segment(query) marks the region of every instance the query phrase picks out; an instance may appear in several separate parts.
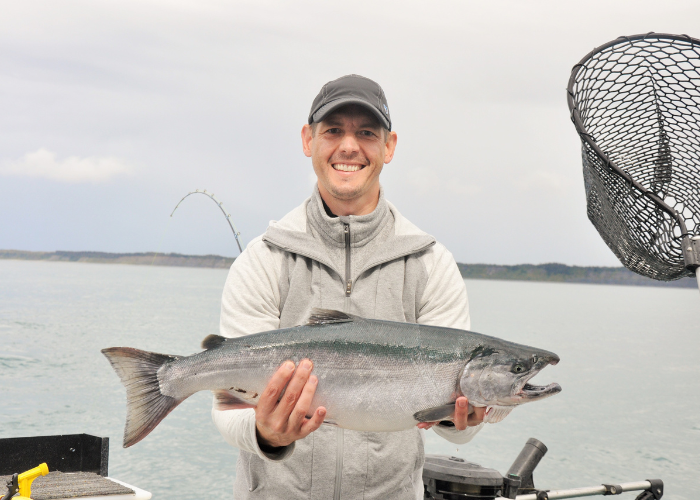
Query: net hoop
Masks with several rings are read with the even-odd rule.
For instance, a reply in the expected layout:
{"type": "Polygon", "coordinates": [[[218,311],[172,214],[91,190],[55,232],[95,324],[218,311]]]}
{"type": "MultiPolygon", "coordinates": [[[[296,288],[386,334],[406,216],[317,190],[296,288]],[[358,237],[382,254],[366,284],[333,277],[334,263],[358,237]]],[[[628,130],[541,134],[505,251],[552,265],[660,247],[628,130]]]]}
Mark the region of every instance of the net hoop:
{"type": "Polygon", "coordinates": [[[684,35],[648,33],[621,37],[592,50],[573,67],[567,88],[567,101],[572,121],[581,139],[589,218],[604,240],[624,265],[634,272],[659,280],[672,280],[695,275],[698,261],[692,250],[691,238],[700,232],[700,195],[685,196],[686,201],[677,199],[684,194],[669,191],[669,187],[678,189],[678,183],[687,180],[692,184],[700,184],[700,44],[700,40],[684,35]],[[673,90],[679,81],[689,89],[691,99],[683,99],[677,109],[673,90]],[[638,174],[646,180],[667,177],[665,185],[646,186],[637,179],[638,174]],[[679,111],[688,126],[683,130],[676,114],[669,118],[663,114],[679,111]],[[691,53],[690,61],[676,61],[675,55],[691,53]],[[673,155],[674,147],[682,152],[681,165],[673,155]],[[646,127],[627,122],[635,119],[652,124],[646,127]],[[690,79],[682,74],[685,67],[692,73],[690,79]],[[668,72],[664,64],[673,70],[668,72]]]}

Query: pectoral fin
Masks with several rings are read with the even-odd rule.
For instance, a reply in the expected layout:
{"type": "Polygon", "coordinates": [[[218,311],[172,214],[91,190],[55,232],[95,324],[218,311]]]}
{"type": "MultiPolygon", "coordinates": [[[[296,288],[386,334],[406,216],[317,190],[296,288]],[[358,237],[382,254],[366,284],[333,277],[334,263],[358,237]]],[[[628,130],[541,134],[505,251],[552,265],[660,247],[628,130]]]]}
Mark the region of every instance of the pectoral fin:
{"type": "Polygon", "coordinates": [[[501,421],[507,417],[512,410],[513,410],[514,406],[488,406],[486,414],[483,421],[487,423],[497,423],[501,421]]]}
{"type": "Polygon", "coordinates": [[[223,411],[223,410],[242,409],[255,407],[259,398],[259,394],[232,387],[231,390],[220,389],[220,390],[213,391],[215,396],[215,409],[223,411]]]}
{"type": "Polygon", "coordinates": [[[446,405],[430,408],[416,412],[413,416],[416,421],[421,422],[434,422],[446,420],[452,420],[455,410],[455,403],[451,403],[446,405]]]}

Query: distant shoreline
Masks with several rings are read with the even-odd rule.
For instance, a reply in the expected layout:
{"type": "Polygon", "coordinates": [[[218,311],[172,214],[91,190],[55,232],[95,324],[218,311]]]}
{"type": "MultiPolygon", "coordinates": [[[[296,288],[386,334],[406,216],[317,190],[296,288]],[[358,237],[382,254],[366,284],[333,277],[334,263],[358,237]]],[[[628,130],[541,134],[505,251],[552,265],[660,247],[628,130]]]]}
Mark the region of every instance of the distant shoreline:
{"type": "Polygon", "coordinates": [[[638,286],[650,286],[680,288],[697,288],[697,282],[695,278],[683,278],[679,280],[667,282],[654,280],[637,274],[623,267],[600,267],[570,266],[558,263],[550,263],[537,265],[527,264],[513,265],[467,264],[457,263],[463,277],[467,279],[493,279],[523,281],[558,282],[619,285],[638,286]]]}
{"type": "Polygon", "coordinates": [[[161,266],[184,267],[229,268],[235,259],[216,255],[210,255],[198,256],[173,253],[166,254],[153,252],[139,253],[115,253],[86,251],[78,252],[69,251],[39,252],[16,250],[0,250],[0,259],[35,260],[92,263],[103,263],[137,265],[152,265],[161,266]]]}
{"type": "MultiPolygon", "coordinates": [[[[623,267],[598,267],[570,266],[558,263],[509,265],[471,264],[458,263],[459,270],[465,279],[505,280],[626,285],[639,286],[655,286],[679,288],[695,288],[697,284],[695,278],[684,278],[680,280],[669,282],[656,281],[636,274],[623,267]]],[[[177,267],[196,267],[228,269],[236,258],[214,255],[188,255],[173,253],[163,254],[154,252],[138,253],[78,252],[68,251],[38,252],[15,250],[0,250],[0,259],[33,260],[70,262],[168,266],[177,267]]]]}

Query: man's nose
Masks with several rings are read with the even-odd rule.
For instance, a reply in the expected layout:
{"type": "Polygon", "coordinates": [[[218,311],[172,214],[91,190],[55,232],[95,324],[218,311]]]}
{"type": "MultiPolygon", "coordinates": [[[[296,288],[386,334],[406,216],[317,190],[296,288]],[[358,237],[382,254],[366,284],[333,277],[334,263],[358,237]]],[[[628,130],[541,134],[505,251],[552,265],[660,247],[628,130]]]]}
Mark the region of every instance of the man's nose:
{"type": "Polygon", "coordinates": [[[359,145],[356,138],[354,134],[347,133],[343,135],[340,146],[341,151],[345,153],[353,153],[359,151],[359,145]]]}

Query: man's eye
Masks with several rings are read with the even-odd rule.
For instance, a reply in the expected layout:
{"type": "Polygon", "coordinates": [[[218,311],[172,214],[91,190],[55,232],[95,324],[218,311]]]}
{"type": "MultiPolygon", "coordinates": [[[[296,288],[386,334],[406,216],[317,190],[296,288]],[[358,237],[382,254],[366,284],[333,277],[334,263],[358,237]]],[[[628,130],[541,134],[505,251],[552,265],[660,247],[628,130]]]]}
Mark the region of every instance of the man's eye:
{"type": "Polygon", "coordinates": [[[358,133],[361,135],[367,137],[372,137],[376,135],[371,131],[367,130],[363,130],[358,133]]]}
{"type": "Polygon", "coordinates": [[[326,133],[335,134],[341,133],[339,128],[331,128],[327,130],[326,129],[326,133]]]}

